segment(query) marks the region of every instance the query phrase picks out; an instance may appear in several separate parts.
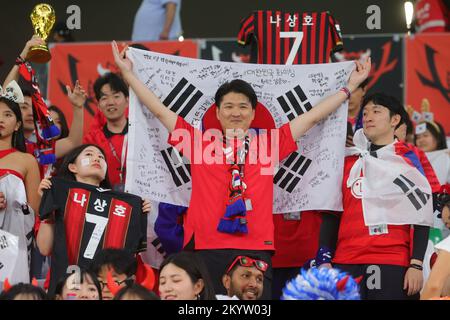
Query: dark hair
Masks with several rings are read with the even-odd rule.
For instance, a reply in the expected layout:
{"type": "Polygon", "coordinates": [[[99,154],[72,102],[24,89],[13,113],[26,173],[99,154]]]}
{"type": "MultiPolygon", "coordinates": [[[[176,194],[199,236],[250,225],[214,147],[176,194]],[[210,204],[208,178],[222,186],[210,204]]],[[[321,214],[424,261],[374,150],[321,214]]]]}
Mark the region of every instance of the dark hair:
{"type": "Polygon", "coordinates": [[[14,300],[15,297],[21,294],[33,296],[34,300],[48,300],[48,296],[42,288],[34,286],[30,284],[20,283],[13,286],[7,291],[3,291],[0,295],[0,300],[14,300]]]}
{"type": "MultiPolygon", "coordinates": [[[[104,150],[100,147],[94,144],[83,144],[71,150],[63,159],[63,161],[59,170],[57,176],[67,180],[76,181],[75,175],[69,169],[69,164],[73,164],[76,160],[78,156],[82,153],[83,150],[90,146],[98,148],[106,158],[104,150]]],[[[111,189],[111,185],[108,178],[108,169],[107,169],[104,180],[100,182],[100,187],[106,189],[111,189]]]]}
{"type": "Polygon", "coordinates": [[[124,296],[128,294],[139,297],[142,300],[160,300],[160,298],[153,292],[138,284],[134,283],[130,285],[127,285],[119,290],[115,296],[114,296],[113,300],[122,300],[124,296]]]}
{"type": "Polygon", "coordinates": [[[22,152],[26,152],[26,148],[24,135],[23,130],[23,123],[22,116],[19,104],[15,102],[4,97],[0,97],[0,102],[2,102],[8,106],[14,114],[16,118],[16,121],[21,123],[19,128],[18,129],[18,130],[13,132],[12,137],[11,143],[12,147],[22,152]]]}
{"type": "MultiPolygon", "coordinates": [[[[436,122],[435,121],[431,122],[426,121],[426,128],[432,135],[435,139],[437,143],[437,147],[436,150],[442,150],[447,149],[447,145],[445,132],[444,129],[440,123],[436,122]]],[[[414,138],[414,143],[416,144],[417,135],[415,135],[414,138]]]]}
{"type": "Polygon", "coordinates": [[[129,277],[134,275],[137,270],[137,262],[135,257],[129,250],[121,249],[108,248],[102,250],[96,254],[91,264],[90,268],[94,273],[98,275],[104,266],[111,266],[117,274],[125,274],[129,277]]]}
{"type": "Polygon", "coordinates": [[[185,270],[194,285],[198,280],[202,279],[204,283],[204,287],[200,294],[200,300],[216,300],[214,289],[212,283],[210,279],[209,273],[202,259],[196,253],[189,251],[182,251],[177,253],[172,254],[165,258],[160,267],[160,274],[165,266],[171,263],[184,270],[185,270]]]}
{"type": "Polygon", "coordinates": [[[58,114],[59,119],[61,123],[61,133],[58,139],[62,139],[68,136],[69,134],[69,128],[67,123],[66,118],[64,114],[61,109],[54,105],[51,105],[48,109],[48,111],[52,111],[58,114]]]}
{"type": "Polygon", "coordinates": [[[128,87],[121,77],[114,73],[106,73],[106,74],[98,78],[97,79],[94,84],[94,90],[97,101],[99,101],[103,94],[101,91],[104,85],[109,84],[109,87],[110,85],[112,91],[117,92],[122,92],[127,98],[129,95],[128,87]]]}
{"type": "Polygon", "coordinates": [[[388,109],[390,113],[390,118],[398,114],[401,118],[399,122],[395,128],[396,129],[405,122],[405,116],[406,112],[403,106],[398,99],[394,97],[380,92],[376,92],[365,96],[362,103],[362,107],[361,112],[369,102],[373,102],[375,104],[383,106],[388,109]]]}
{"type": "Polygon", "coordinates": [[[405,123],[407,128],[406,133],[408,135],[413,134],[414,132],[414,127],[412,122],[410,118],[408,113],[407,113],[405,109],[404,119],[404,123],[405,123]]]}
{"type": "Polygon", "coordinates": [[[251,85],[247,82],[243,80],[239,79],[235,79],[230,82],[227,82],[221,85],[216,92],[215,97],[215,103],[218,108],[222,101],[223,96],[231,92],[240,93],[246,96],[249,100],[251,104],[253,109],[255,109],[257,104],[257,97],[255,92],[251,85]]]}
{"type": "Polygon", "coordinates": [[[450,210],[450,194],[446,193],[437,193],[435,197],[435,206],[436,211],[438,211],[437,217],[440,218],[442,217],[442,213],[445,206],[449,207],[450,210]]]}
{"type": "MultiPolygon", "coordinates": [[[[88,276],[92,279],[93,283],[96,287],[99,294],[99,300],[102,300],[102,289],[99,280],[98,280],[96,275],[91,271],[90,271],[82,269],[80,271],[80,285],[84,280],[86,276],[88,276]]],[[[58,295],[62,297],[64,285],[65,287],[67,280],[73,273],[66,273],[65,275],[60,278],[56,285],[53,299],[55,299],[57,294],[58,295]]]]}
{"type": "Polygon", "coordinates": [[[34,91],[30,83],[31,82],[26,81],[20,74],[18,83],[24,97],[32,97],[34,91]]]}

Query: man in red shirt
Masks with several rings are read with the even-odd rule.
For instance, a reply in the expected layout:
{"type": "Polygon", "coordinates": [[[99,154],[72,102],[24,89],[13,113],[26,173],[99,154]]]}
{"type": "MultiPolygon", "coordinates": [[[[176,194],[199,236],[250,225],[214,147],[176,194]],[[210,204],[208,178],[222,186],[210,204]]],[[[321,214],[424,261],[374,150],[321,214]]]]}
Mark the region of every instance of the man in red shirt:
{"type": "MultiPolygon", "coordinates": [[[[350,273],[354,277],[362,277],[360,284],[361,298],[370,300],[381,299],[397,299],[418,298],[418,293],[422,286],[422,263],[427,244],[429,227],[424,225],[398,224],[385,224],[374,226],[366,226],[365,217],[368,213],[363,205],[364,180],[360,177],[349,186],[349,177],[355,164],[359,158],[358,154],[345,157],[344,174],[342,189],[343,197],[343,212],[339,214],[325,214],[323,218],[319,243],[320,247],[316,260],[317,266],[331,267],[331,261],[334,267],[350,273]],[[411,230],[413,230],[413,238],[411,242],[411,230]]],[[[407,164],[414,167],[426,177],[433,193],[439,189],[439,183],[427,159],[422,157],[409,145],[395,140],[394,132],[403,122],[404,108],[395,98],[382,94],[373,94],[363,99],[363,126],[364,134],[370,142],[369,151],[371,157],[378,158],[377,153],[392,145],[393,152],[404,159],[407,164]]],[[[406,215],[414,211],[413,207],[409,212],[398,212],[398,215],[406,215]]],[[[393,197],[386,196],[386,201],[396,201],[393,197]]],[[[415,194],[409,194],[411,198],[417,194],[417,189],[415,194]]]]}
{"type": "Polygon", "coordinates": [[[215,101],[217,106],[216,115],[222,130],[210,143],[203,143],[205,134],[212,134],[209,130],[204,133],[196,129],[167,107],[133,74],[131,62],[125,56],[125,51],[120,54],[114,41],[113,46],[114,59],[125,79],[140,100],[169,131],[169,143],[175,146],[190,162],[192,182],[192,194],[184,225],[184,248],[196,250],[208,267],[216,292],[225,294],[221,279],[227,268],[226,263],[231,255],[249,255],[256,254],[269,264],[265,276],[263,299],[270,298],[271,261],[270,256],[274,249],[274,229],[272,216],[273,192],[273,162],[266,165],[263,161],[262,151],[272,159],[281,160],[297,149],[296,140],[319,121],[338,108],[367,76],[371,65],[369,59],[363,64],[356,62],[357,68],[351,75],[346,88],[326,98],[308,112],[301,115],[272,132],[265,142],[266,150],[258,149],[258,137],[251,136],[249,129],[254,118],[257,101],[256,94],[250,84],[242,80],[233,80],[222,85],[216,92],[215,101]],[[214,159],[195,160],[197,155],[203,155],[207,152],[212,155],[216,152],[214,159]],[[234,149],[228,146],[230,142],[238,146],[234,149]]]}
{"type": "Polygon", "coordinates": [[[123,191],[126,175],[126,161],[127,145],[128,123],[128,118],[126,114],[126,109],[128,105],[128,88],[124,81],[115,73],[108,73],[103,76],[98,78],[94,84],[94,89],[100,112],[104,115],[106,122],[104,125],[93,129],[84,137],[84,143],[91,143],[99,146],[106,152],[106,159],[108,166],[108,177],[112,186],[115,191],[123,191]]]}

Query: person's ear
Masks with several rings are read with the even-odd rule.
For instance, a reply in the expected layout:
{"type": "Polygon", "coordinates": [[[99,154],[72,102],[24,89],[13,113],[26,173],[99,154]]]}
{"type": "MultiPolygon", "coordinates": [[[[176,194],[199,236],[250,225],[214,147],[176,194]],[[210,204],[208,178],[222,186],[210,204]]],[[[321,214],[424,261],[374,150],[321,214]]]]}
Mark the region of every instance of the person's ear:
{"type": "Polygon", "coordinates": [[[401,116],[398,114],[396,114],[391,117],[391,127],[392,125],[395,129],[397,127],[401,120],[401,116]]]}
{"type": "Polygon", "coordinates": [[[230,288],[231,284],[231,278],[228,274],[224,274],[222,277],[222,283],[225,288],[227,291],[228,292],[230,288]]]}
{"type": "Polygon", "coordinates": [[[21,121],[17,121],[14,131],[15,129],[15,132],[17,132],[21,126],[22,124],[22,122],[21,121]]]}
{"type": "Polygon", "coordinates": [[[205,285],[203,279],[200,279],[195,283],[194,288],[194,293],[196,296],[200,294],[203,290],[205,285]]]}
{"type": "Polygon", "coordinates": [[[74,163],[70,163],[68,166],[68,170],[73,173],[75,174],[78,173],[78,169],[76,165],[74,163]]]}
{"type": "Polygon", "coordinates": [[[220,120],[219,115],[220,109],[216,104],[216,117],[219,121],[220,120]]]}

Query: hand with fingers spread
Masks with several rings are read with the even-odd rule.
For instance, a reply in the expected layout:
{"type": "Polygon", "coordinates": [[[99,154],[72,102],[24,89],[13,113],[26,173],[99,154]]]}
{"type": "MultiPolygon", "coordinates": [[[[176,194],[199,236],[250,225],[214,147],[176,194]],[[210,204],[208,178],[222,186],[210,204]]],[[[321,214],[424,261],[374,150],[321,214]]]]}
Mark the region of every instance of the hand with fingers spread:
{"type": "Polygon", "coordinates": [[[132,70],[132,62],[126,56],[126,51],[128,50],[128,46],[124,47],[120,53],[119,50],[117,43],[114,40],[112,43],[112,50],[114,58],[114,60],[117,66],[118,66],[122,73],[127,72],[131,72],[132,70]]]}
{"type": "Polygon", "coordinates": [[[31,39],[28,41],[27,42],[24,48],[20,54],[20,57],[25,60],[30,50],[33,46],[45,45],[46,44],[44,40],[38,36],[37,35],[33,35],[31,39]]]}
{"type": "Polygon", "coordinates": [[[52,184],[49,178],[49,177],[42,179],[40,185],[39,183],[38,192],[39,196],[43,197],[44,190],[52,189],[51,188],[52,184]]]}
{"type": "Polygon", "coordinates": [[[85,91],[81,85],[80,84],[78,80],[77,79],[73,92],[70,86],[66,85],[66,89],[68,94],[68,97],[73,107],[82,108],[84,105],[87,99],[87,95],[85,91]]]}
{"type": "Polygon", "coordinates": [[[6,209],[7,204],[6,202],[6,198],[3,192],[0,192],[0,210],[6,209]]]}
{"type": "Polygon", "coordinates": [[[143,200],[142,210],[144,214],[146,214],[150,213],[152,206],[150,201],[146,199],[143,200]]]}
{"type": "Polygon", "coordinates": [[[370,72],[371,68],[371,58],[369,57],[362,63],[358,61],[355,61],[356,67],[356,69],[352,71],[347,86],[351,93],[352,92],[357,89],[360,84],[367,78],[370,72]]]}

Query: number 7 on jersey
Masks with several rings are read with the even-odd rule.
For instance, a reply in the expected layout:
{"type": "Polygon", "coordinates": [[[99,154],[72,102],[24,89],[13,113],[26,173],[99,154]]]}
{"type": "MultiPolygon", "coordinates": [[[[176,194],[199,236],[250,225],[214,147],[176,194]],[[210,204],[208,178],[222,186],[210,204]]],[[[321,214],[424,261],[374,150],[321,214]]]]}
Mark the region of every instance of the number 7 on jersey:
{"type": "Polygon", "coordinates": [[[288,31],[290,32],[281,31],[280,34],[280,38],[294,38],[295,40],[291,49],[288,57],[286,63],[286,65],[292,65],[292,64],[300,46],[303,38],[303,32],[297,31],[288,31]]]}

